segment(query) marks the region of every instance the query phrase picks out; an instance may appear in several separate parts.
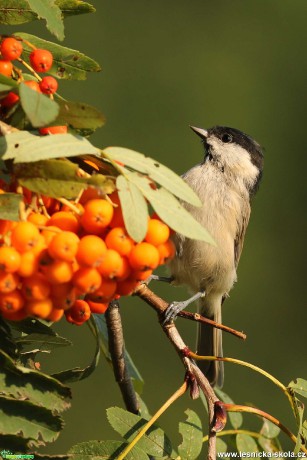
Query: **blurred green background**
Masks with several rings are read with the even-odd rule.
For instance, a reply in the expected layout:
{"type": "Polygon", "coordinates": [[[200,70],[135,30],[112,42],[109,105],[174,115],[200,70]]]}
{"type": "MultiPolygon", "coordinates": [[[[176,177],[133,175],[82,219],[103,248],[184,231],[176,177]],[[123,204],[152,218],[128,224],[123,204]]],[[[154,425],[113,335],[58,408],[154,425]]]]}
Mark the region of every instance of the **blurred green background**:
{"type": "MultiPolygon", "coordinates": [[[[97,13],[66,19],[66,45],[78,49],[101,63],[104,72],[89,76],[87,82],[60,81],[60,91],[66,97],[95,105],[103,111],[107,119],[106,126],[92,137],[92,142],[99,146],[118,145],[134,149],[157,159],[181,174],[202,159],[203,153],[199,140],[189,129],[189,124],[207,128],[219,124],[237,127],[252,136],[265,147],[265,173],[259,192],[253,204],[253,211],[239,268],[238,282],[223,308],[223,322],[248,334],[246,343],[231,336],[224,335],[224,355],[249,361],[264,368],[286,383],[296,377],[307,378],[306,341],[306,267],[304,254],[306,246],[306,171],[306,78],[307,0],[210,0],[103,1],[91,1],[97,9],[97,13]]],[[[137,298],[122,301],[122,313],[127,347],[145,380],[143,397],[153,413],[183,381],[183,368],[176,354],[163,335],[154,312],[137,298]]],[[[89,379],[72,385],[73,393],[72,407],[65,415],[66,427],[57,442],[41,451],[51,453],[65,453],[72,444],[91,439],[117,439],[107,422],[105,408],[123,404],[110,368],[102,359],[98,368],[89,379]]],[[[279,390],[264,378],[242,367],[226,364],[225,390],[238,403],[250,402],[274,415],[294,430],[293,418],[286,399],[279,390]]],[[[55,328],[63,335],[73,340],[73,347],[55,351],[44,369],[55,371],[88,364],[94,352],[94,342],[87,327],[73,327],[63,322],[55,328]]],[[[179,440],[178,421],[184,419],[184,410],[189,407],[196,410],[206,424],[206,416],[201,403],[185,396],[168,410],[159,422],[177,444],[179,440]]],[[[151,287],[168,301],[186,298],[185,288],[173,288],[157,283],[151,287]]],[[[177,325],[187,343],[193,348],[195,341],[195,324],[178,319],[177,325]]],[[[43,24],[31,23],[16,29],[36,34],[53,41],[43,24]]],[[[254,417],[245,415],[245,427],[259,427],[259,422],[254,417]]],[[[282,437],[284,447],[291,447],[286,438],[282,437]]]]}

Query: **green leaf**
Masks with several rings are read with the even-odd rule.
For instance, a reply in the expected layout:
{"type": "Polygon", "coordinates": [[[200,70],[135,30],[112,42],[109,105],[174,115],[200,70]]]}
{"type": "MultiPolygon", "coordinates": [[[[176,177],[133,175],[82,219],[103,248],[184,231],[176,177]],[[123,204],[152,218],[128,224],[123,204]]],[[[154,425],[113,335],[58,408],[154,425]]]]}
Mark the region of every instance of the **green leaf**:
{"type": "Polygon", "coordinates": [[[237,435],[236,436],[236,442],[237,448],[239,452],[244,452],[249,453],[254,452],[258,452],[258,447],[256,442],[251,436],[244,434],[239,434],[237,435]]]}
{"type": "MultiPolygon", "coordinates": [[[[19,434],[18,436],[14,435],[2,435],[0,432],[0,439],[1,453],[3,456],[3,449],[7,449],[10,452],[14,451],[15,452],[19,452],[19,451],[23,452],[28,450],[32,447],[35,447],[35,441],[33,444],[33,440],[29,438],[22,438],[19,434]]],[[[2,458],[5,459],[4,455],[2,458]]]]}
{"type": "MultiPolygon", "coordinates": [[[[243,422],[243,417],[241,413],[237,412],[228,412],[228,414],[229,420],[234,429],[237,429],[241,427],[243,422]]],[[[230,404],[234,404],[234,402],[226,393],[221,390],[217,388],[214,389],[218,397],[224,402],[230,404]]]]}
{"type": "MultiPolygon", "coordinates": [[[[89,327],[91,328],[92,332],[99,342],[100,349],[110,365],[111,365],[111,361],[108,346],[108,332],[106,322],[104,315],[93,314],[88,322],[89,327]]],[[[125,350],[125,359],[130,377],[132,378],[134,387],[137,392],[141,393],[144,385],[144,381],[141,375],[127,350],[125,350]]]]}
{"type": "Polygon", "coordinates": [[[6,86],[11,87],[17,87],[18,85],[16,81],[11,78],[5,76],[1,74],[0,75],[0,83],[6,86]]]}
{"type": "MultiPolygon", "coordinates": [[[[15,364],[13,360],[6,354],[0,350],[0,394],[9,397],[13,397],[17,400],[28,400],[31,404],[47,409],[52,413],[56,414],[69,408],[71,395],[70,389],[55,379],[44,373],[21,366],[15,364]]],[[[1,432],[8,434],[9,432],[5,430],[1,432]]]]}
{"type": "MultiPolygon", "coordinates": [[[[22,33],[16,33],[15,35],[27,40],[37,47],[49,50],[53,55],[53,64],[48,73],[62,79],[70,79],[85,80],[87,76],[87,72],[97,72],[101,70],[99,64],[79,51],[61,46],[51,42],[38,38],[30,34],[22,33]]],[[[32,49],[24,45],[23,58],[29,63],[29,56],[32,51],[32,49]]]]}
{"type": "MultiPolygon", "coordinates": [[[[37,15],[30,7],[28,1],[24,0],[1,0],[0,17],[0,23],[2,24],[15,25],[24,23],[39,19],[37,15]]],[[[68,16],[92,12],[96,11],[94,7],[88,3],[84,2],[80,0],[56,0],[55,3],[61,10],[64,16],[68,16]]]]}
{"type": "MultiPolygon", "coordinates": [[[[0,83],[0,93],[6,93],[11,90],[12,86],[9,86],[5,84],[0,83]]],[[[1,100],[0,102],[1,104],[1,100]]]]}
{"type": "Polygon", "coordinates": [[[57,37],[61,42],[64,38],[64,27],[61,10],[54,0],[27,0],[31,9],[32,9],[39,19],[46,19],[46,25],[49,31],[57,37]]]}
{"type": "Polygon", "coordinates": [[[170,169],[164,165],[149,157],[146,157],[142,154],[125,148],[117,147],[107,147],[103,152],[113,160],[121,161],[124,165],[149,176],[154,181],[162,186],[177,197],[195,206],[200,206],[201,202],[199,198],[183,179],[170,169]]]}
{"type": "Polygon", "coordinates": [[[187,421],[179,423],[179,431],[182,436],[183,440],[178,449],[179,455],[183,458],[187,460],[193,460],[198,458],[202,449],[202,439],[203,437],[201,420],[195,412],[189,409],[184,412],[187,416],[187,421]]]}
{"type": "Polygon", "coordinates": [[[76,129],[83,129],[93,131],[100,127],[104,125],[105,121],[105,117],[99,110],[94,107],[84,103],[68,101],[58,100],[58,103],[60,107],[59,117],[56,121],[57,124],[68,124],[76,129]]]}
{"type": "Polygon", "coordinates": [[[48,159],[62,157],[68,157],[86,154],[97,154],[100,152],[87,140],[79,136],[70,134],[63,134],[42,136],[38,136],[26,131],[12,133],[4,137],[0,137],[0,156],[3,154],[2,160],[14,159],[15,163],[22,163],[33,162],[48,159]]]}
{"type": "Polygon", "coordinates": [[[288,388],[292,389],[295,393],[297,393],[306,398],[307,398],[307,380],[305,380],[301,378],[297,378],[289,383],[288,388]]]}
{"type": "Polygon", "coordinates": [[[0,219],[6,220],[17,221],[19,220],[19,206],[22,200],[22,196],[20,194],[12,193],[2,193],[4,194],[0,194],[0,219]]]}
{"type": "MultiPolygon", "coordinates": [[[[70,454],[70,460],[88,460],[93,457],[96,460],[115,460],[128,444],[118,441],[113,441],[109,440],[107,441],[93,441],[83,442],[78,444],[74,446],[69,450],[68,454],[70,454]]],[[[134,447],[125,457],[126,460],[148,460],[148,455],[138,447],[134,447]]]]}
{"type": "Polygon", "coordinates": [[[117,177],[116,184],[120,200],[126,229],[130,236],[137,242],[139,242],[143,240],[146,234],[148,225],[148,209],[146,201],[143,195],[140,191],[138,187],[128,180],[123,176],[121,175],[117,177]]]}
{"type": "Polygon", "coordinates": [[[9,322],[11,328],[24,333],[29,334],[35,333],[44,334],[48,336],[58,336],[58,335],[51,327],[46,325],[40,321],[36,319],[32,318],[27,318],[19,322],[13,321],[9,322]]]}
{"type": "Polygon", "coordinates": [[[294,453],[297,454],[300,450],[302,443],[303,435],[303,430],[304,410],[304,405],[301,401],[296,398],[294,400],[295,407],[295,411],[297,426],[298,426],[297,441],[294,449],[294,453]]]}
{"type": "Polygon", "coordinates": [[[45,126],[51,123],[57,116],[59,112],[59,107],[56,102],[45,95],[28,87],[28,86],[23,83],[21,83],[19,87],[20,102],[22,107],[24,111],[31,123],[33,127],[40,127],[45,126]]]}
{"type": "Polygon", "coordinates": [[[97,366],[99,361],[100,356],[100,352],[99,341],[96,337],[96,347],[94,357],[92,361],[89,365],[84,368],[77,368],[71,369],[57,373],[52,375],[52,377],[59,381],[63,383],[67,383],[71,382],[80,381],[88,377],[93,373],[97,366]]]}
{"type": "MultiPolygon", "coordinates": [[[[122,436],[130,442],[147,422],[146,420],[121,408],[115,407],[107,409],[107,417],[112,427],[122,436]]],[[[170,441],[163,430],[154,425],[153,425],[138,442],[138,446],[148,454],[153,456],[162,457],[166,455],[170,455],[172,452],[172,447],[170,441]]]]}
{"type": "Polygon", "coordinates": [[[0,318],[0,350],[1,350],[11,357],[12,357],[16,359],[18,357],[19,351],[18,347],[15,342],[13,338],[12,332],[7,322],[1,317],[0,318]]]}
{"type": "Polygon", "coordinates": [[[175,231],[189,238],[204,241],[215,246],[215,242],[206,229],[198,222],[191,215],[170,192],[163,188],[154,188],[148,178],[137,173],[131,172],[126,172],[125,177],[139,189],[145,197],[151,204],[153,208],[162,220],[170,226],[175,231]]]}
{"type": "Polygon", "coordinates": [[[23,346],[28,345],[33,345],[37,347],[42,350],[46,351],[51,350],[55,348],[72,345],[72,342],[64,338],[57,335],[49,335],[37,333],[33,333],[31,334],[25,335],[15,339],[16,343],[23,346]]]}
{"type": "Polygon", "coordinates": [[[260,433],[261,435],[267,438],[275,438],[279,435],[280,431],[280,428],[268,420],[263,418],[263,424],[261,428],[260,433]]]}
{"type": "Polygon", "coordinates": [[[17,400],[8,397],[0,396],[0,433],[6,435],[11,435],[20,436],[21,432],[23,438],[31,438],[36,441],[34,445],[38,446],[43,440],[43,446],[45,442],[51,442],[55,441],[63,427],[63,421],[61,417],[57,415],[53,415],[51,411],[43,407],[37,406],[29,401],[21,400],[17,400]]]}
{"type": "Polygon", "coordinates": [[[262,436],[261,435],[258,439],[258,442],[259,444],[265,452],[278,452],[282,451],[281,447],[279,443],[278,438],[269,438],[262,436]]]}
{"type": "Polygon", "coordinates": [[[227,445],[223,440],[218,437],[217,436],[216,443],[216,449],[217,453],[223,453],[227,452],[227,445]]]}

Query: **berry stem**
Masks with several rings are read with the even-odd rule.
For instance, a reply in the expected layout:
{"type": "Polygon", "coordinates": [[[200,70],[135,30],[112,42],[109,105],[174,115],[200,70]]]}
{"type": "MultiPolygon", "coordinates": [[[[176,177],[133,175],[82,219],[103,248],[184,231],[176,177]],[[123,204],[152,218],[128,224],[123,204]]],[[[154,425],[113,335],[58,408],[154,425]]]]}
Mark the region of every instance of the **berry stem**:
{"type": "Polygon", "coordinates": [[[61,203],[66,206],[79,216],[82,214],[82,211],[70,201],[64,198],[58,198],[57,200],[61,203]]]}
{"type": "Polygon", "coordinates": [[[24,65],[35,77],[38,81],[41,81],[42,79],[34,70],[28,63],[21,58],[18,58],[18,61],[24,65]]]}

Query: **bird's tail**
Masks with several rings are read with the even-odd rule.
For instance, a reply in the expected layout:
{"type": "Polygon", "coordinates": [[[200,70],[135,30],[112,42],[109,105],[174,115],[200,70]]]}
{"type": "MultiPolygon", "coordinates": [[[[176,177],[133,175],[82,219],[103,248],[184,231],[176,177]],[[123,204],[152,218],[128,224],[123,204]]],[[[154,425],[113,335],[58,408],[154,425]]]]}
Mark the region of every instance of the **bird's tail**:
{"type": "MultiPolygon", "coordinates": [[[[209,325],[198,323],[197,348],[197,352],[199,355],[210,356],[216,356],[223,357],[222,340],[222,331],[209,325]]],[[[224,363],[217,361],[198,361],[198,366],[208,379],[211,385],[221,388],[223,386],[224,376],[224,363]]],[[[209,316],[206,312],[207,308],[205,306],[200,308],[200,314],[221,324],[221,304],[215,309],[215,313],[209,316]]]]}

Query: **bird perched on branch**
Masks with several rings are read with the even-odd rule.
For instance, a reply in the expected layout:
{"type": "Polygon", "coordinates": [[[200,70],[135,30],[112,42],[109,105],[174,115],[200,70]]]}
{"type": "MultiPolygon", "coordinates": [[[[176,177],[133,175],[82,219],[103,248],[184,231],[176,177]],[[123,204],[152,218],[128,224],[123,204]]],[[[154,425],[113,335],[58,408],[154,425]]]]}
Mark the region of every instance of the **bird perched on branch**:
{"type": "MultiPolygon", "coordinates": [[[[174,237],[177,253],[170,266],[174,284],[187,285],[192,293],[199,293],[199,310],[202,315],[221,323],[221,307],[237,278],[237,268],[243,247],[244,239],[251,212],[251,199],[258,189],[263,169],[263,155],[260,145],[249,136],[234,128],[217,126],[207,130],[194,127],[190,128],[202,139],[205,153],[204,160],[184,174],[183,178],[198,195],[203,204],[199,208],[183,202],[186,209],[210,232],[216,243],[216,247],[202,241],[189,239],[177,233],[174,237]]],[[[197,350],[199,355],[222,356],[222,338],[221,331],[208,325],[200,324],[198,331],[197,350]]],[[[200,361],[199,366],[212,384],[221,387],[223,383],[223,363],[215,361],[200,361]]],[[[175,318],[179,311],[186,307],[189,301],[184,302],[173,302],[166,311],[165,321],[167,322],[175,318]]]]}

